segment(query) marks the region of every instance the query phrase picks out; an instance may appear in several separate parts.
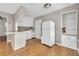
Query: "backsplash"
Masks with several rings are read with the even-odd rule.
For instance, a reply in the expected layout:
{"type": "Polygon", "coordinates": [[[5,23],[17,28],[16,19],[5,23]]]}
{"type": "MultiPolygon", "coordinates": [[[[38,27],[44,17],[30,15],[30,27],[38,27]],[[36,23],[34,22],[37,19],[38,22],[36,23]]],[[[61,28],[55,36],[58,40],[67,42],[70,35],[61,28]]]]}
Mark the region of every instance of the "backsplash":
{"type": "Polygon", "coordinates": [[[19,26],[18,27],[18,31],[23,31],[32,30],[34,28],[30,27],[25,27],[21,26],[23,27],[19,26]]]}

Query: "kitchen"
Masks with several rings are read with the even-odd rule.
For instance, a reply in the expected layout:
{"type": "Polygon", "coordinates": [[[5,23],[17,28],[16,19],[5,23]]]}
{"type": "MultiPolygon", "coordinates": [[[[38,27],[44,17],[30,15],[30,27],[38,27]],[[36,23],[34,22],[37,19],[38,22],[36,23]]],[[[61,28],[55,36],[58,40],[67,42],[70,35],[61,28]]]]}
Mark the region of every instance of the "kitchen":
{"type": "MultiPolygon", "coordinates": [[[[12,8],[12,7],[8,7],[7,9],[10,10],[6,12],[9,12],[11,13],[11,14],[10,14],[3,12],[1,13],[0,11],[1,16],[4,16],[6,19],[7,20],[5,24],[4,24],[6,29],[5,36],[8,36],[6,37],[8,38],[3,41],[1,41],[0,46],[0,52],[4,55],[44,55],[42,54],[47,55],[51,55],[49,54],[53,55],[53,51],[55,56],[57,54],[61,55],[62,54],[63,56],[65,52],[66,54],[64,55],[78,55],[79,48],[78,44],[79,46],[78,33],[79,35],[78,30],[79,30],[78,25],[79,24],[78,21],[78,16],[79,10],[78,12],[79,8],[79,4],[66,3],[66,4],[52,4],[48,3],[44,4],[32,4],[34,3],[29,4],[25,3],[26,4],[9,4],[13,6],[16,8],[11,9],[13,10],[16,10],[14,11],[16,12],[12,13],[11,10],[10,8],[12,8]],[[45,12],[52,11],[50,10],[54,10],[50,13],[47,13],[45,12]],[[59,9],[57,9],[52,6],[54,5],[59,9]],[[6,52],[4,51],[8,52],[8,54],[3,52],[6,52]],[[61,6],[61,9],[58,8],[59,7],[61,6]],[[43,13],[46,13],[46,14],[43,15],[43,13]],[[17,52],[20,51],[20,53],[17,52]],[[47,8],[46,6],[47,4],[47,8]],[[18,6],[16,7],[14,6],[18,6]],[[43,52],[44,51],[46,52],[43,52]],[[35,52],[37,53],[34,53],[35,52]],[[55,8],[53,9],[55,10],[52,9],[55,8]]],[[[7,4],[2,4],[6,7],[7,4]]],[[[5,12],[6,10],[5,8],[5,12]]]]}
{"type": "Polygon", "coordinates": [[[11,45],[12,45],[13,50],[16,50],[25,47],[26,44],[27,44],[27,41],[26,40],[31,39],[34,36],[33,31],[34,31],[34,17],[28,15],[25,15],[26,13],[24,11],[23,7],[20,7],[19,11],[16,13],[16,15],[15,15],[15,21],[14,21],[14,24],[15,25],[14,28],[15,30],[13,32],[11,31],[11,32],[7,32],[6,34],[7,34],[7,37],[9,36],[9,38],[7,38],[7,42],[11,42],[11,45]],[[20,17],[21,16],[21,17],[20,17]],[[9,40],[8,40],[9,39],[9,40]]]}

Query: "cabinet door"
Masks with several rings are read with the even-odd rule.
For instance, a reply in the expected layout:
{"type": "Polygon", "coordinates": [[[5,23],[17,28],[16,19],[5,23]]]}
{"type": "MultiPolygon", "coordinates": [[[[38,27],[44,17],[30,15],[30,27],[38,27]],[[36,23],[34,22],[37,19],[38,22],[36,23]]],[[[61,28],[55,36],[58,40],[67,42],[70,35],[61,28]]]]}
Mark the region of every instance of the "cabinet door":
{"type": "Polygon", "coordinates": [[[67,46],[68,45],[67,42],[68,42],[67,37],[66,35],[61,35],[61,44],[64,44],[62,45],[67,46]]]}
{"type": "Polygon", "coordinates": [[[24,18],[23,22],[23,26],[32,27],[33,27],[34,23],[34,19],[30,17],[25,17],[27,18],[24,18]]]}
{"type": "Polygon", "coordinates": [[[77,36],[73,36],[63,35],[61,37],[61,44],[69,48],[76,49],[77,47],[77,36]]]}
{"type": "Polygon", "coordinates": [[[18,26],[22,26],[33,27],[34,25],[34,19],[30,17],[29,18],[27,17],[23,17],[25,18],[21,18],[17,20],[18,26]]]}
{"type": "Polygon", "coordinates": [[[27,31],[26,34],[26,40],[33,38],[32,37],[32,31],[27,31]]]}
{"type": "Polygon", "coordinates": [[[24,33],[19,33],[15,35],[15,43],[14,41],[15,45],[15,48],[13,49],[17,49],[25,47],[26,41],[26,34],[24,33]]]}
{"type": "Polygon", "coordinates": [[[23,22],[21,18],[18,18],[16,22],[17,22],[17,26],[22,26],[22,24],[23,22]]]}

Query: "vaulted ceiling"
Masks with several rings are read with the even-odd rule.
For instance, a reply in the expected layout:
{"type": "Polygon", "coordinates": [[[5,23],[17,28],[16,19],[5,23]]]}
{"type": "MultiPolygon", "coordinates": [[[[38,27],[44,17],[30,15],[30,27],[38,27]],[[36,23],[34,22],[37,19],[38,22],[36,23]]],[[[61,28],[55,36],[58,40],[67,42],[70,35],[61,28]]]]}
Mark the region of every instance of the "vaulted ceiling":
{"type": "Polygon", "coordinates": [[[67,7],[74,4],[75,3],[52,3],[51,7],[49,8],[45,8],[43,7],[45,3],[0,3],[0,11],[5,12],[10,14],[14,14],[18,9],[21,5],[25,7],[27,11],[27,15],[28,14],[35,17],[43,15],[54,11],[57,10],[67,7]]]}

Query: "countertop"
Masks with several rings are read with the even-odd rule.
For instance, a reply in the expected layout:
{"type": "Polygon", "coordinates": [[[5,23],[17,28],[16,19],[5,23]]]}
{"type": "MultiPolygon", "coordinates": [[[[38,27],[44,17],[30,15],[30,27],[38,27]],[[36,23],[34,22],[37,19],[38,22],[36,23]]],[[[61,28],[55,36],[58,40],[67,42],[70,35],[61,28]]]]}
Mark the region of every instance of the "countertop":
{"type": "Polygon", "coordinates": [[[31,31],[33,30],[29,30],[25,31],[21,31],[11,32],[6,32],[6,34],[15,34],[26,33],[30,31],[31,31]]]}

